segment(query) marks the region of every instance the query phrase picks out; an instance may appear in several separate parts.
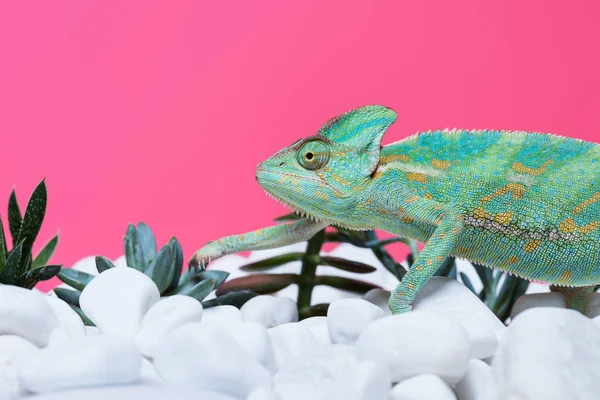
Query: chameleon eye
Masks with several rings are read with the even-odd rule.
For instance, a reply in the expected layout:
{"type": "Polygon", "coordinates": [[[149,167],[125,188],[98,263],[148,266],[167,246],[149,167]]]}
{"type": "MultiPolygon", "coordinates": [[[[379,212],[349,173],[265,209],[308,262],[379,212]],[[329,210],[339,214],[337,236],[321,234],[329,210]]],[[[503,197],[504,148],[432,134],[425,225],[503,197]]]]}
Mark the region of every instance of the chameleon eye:
{"type": "Polygon", "coordinates": [[[298,150],[297,159],[301,166],[309,170],[316,170],[321,168],[328,162],[330,154],[328,145],[319,140],[313,140],[307,142],[298,150]]]}

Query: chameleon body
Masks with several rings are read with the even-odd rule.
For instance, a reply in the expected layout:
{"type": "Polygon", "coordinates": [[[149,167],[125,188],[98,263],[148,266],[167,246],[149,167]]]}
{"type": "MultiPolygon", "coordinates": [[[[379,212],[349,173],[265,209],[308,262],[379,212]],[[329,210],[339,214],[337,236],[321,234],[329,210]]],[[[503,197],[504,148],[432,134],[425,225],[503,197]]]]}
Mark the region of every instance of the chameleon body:
{"type": "Polygon", "coordinates": [[[211,242],[194,254],[189,265],[205,264],[210,260],[236,251],[277,247],[306,240],[327,225],[336,225],[359,230],[376,229],[425,242],[424,248],[390,297],[390,308],[394,314],[409,311],[416,294],[450,254],[528,279],[551,283],[551,288],[565,293],[568,306],[583,311],[591,288],[600,281],[600,145],[579,140],[546,134],[503,131],[444,130],[422,132],[383,147],[381,141],[383,134],[396,119],[396,112],[381,106],[365,106],[335,117],[320,128],[317,134],[303,139],[276,153],[257,167],[256,178],[268,194],[307,218],[301,220],[211,242]]]}

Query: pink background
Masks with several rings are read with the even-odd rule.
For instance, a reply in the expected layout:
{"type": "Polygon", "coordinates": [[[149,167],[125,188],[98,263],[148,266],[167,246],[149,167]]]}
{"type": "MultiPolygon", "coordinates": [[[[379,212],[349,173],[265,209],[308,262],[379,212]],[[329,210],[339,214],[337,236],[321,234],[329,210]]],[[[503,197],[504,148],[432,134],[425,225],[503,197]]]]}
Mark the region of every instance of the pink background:
{"type": "Polygon", "coordinates": [[[537,130],[598,141],[598,96],[600,89],[600,7],[598,1],[370,1],[109,1],[3,1],[0,6],[0,211],[5,220],[8,195],[15,184],[22,207],[37,182],[46,176],[50,201],[38,248],[60,228],[61,240],[53,261],[68,266],[84,256],[100,254],[113,258],[122,254],[122,237],[129,222],[146,221],[156,231],[160,245],[175,233],[188,256],[208,240],[265,226],[284,209],[265,196],[253,177],[256,164],[298,138],[312,134],[328,118],[357,106],[374,103],[391,106],[400,116],[383,141],[389,143],[422,129],[450,127],[537,130]]]}

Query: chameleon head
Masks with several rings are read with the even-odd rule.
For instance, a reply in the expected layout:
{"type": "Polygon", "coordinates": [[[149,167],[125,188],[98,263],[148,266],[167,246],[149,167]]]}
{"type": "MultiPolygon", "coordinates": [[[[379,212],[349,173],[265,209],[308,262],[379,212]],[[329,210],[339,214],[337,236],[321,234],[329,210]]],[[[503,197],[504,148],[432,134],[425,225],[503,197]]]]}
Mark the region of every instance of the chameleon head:
{"type": "Polygon", "coordinates": [[[325,123],[315,135],[300,140],[276,153],[257,167],[256,178],[259,183],[271,197],[289,206],[297,212],[313,219],[343,224],[352,209],[356,204],[356,190],[368,184],[379,162],[382,136],[396,118],[396,113],[391,109],[380,106],[365,106],[337,116],[325,123]]]}

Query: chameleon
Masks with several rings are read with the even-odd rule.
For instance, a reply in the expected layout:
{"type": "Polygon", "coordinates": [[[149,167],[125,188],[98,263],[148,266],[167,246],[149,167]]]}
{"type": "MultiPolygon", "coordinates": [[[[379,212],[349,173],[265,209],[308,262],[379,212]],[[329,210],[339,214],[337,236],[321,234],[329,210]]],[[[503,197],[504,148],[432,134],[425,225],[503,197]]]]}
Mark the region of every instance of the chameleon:
{"type": "Polygon", "coordinates": [[[525,279],[549,283],[551,290],[563,293],[567,307],[585,312],[589,296],[600,278],[600,144],[544,133],[498,130],[470,130],[452,129],[423,131],[385,146],[381,144],[383,135],[397,117],[396,112],[384,106],[370,105],[357,108],[330,119],[314,134],[299,140],[258,164],[255,178],[268,195],[301,215],[302,219],[212,241],[196,252],[189,261],[190,268],[205,267],[211,260],[238,251],[268,249],[307,240],[329,225],[358,230],[378,230],[423,242],[424,246],[411,267],[390,295],[389,306],[393,315],[408,312],[417,293],[440,266],[447,256],[454,256],[504,271],[525,279]]]}

